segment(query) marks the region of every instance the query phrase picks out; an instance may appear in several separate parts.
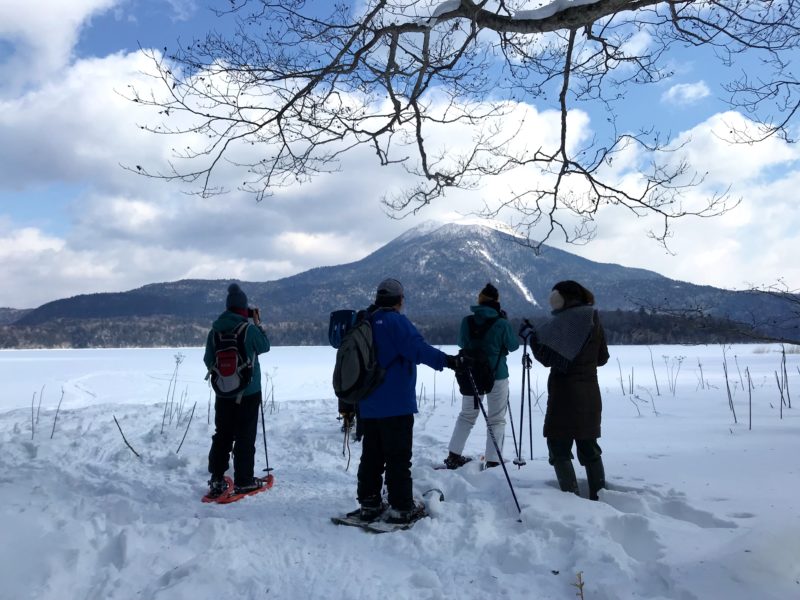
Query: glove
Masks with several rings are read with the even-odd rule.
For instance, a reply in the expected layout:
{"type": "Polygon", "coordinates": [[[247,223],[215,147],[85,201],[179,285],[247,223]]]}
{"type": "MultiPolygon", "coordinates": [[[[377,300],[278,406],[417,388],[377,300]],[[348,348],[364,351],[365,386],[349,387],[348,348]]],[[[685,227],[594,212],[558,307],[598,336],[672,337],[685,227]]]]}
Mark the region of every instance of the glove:
{"type": "Polygon", "coordinates": [[[518,332],[519,337],[525,340],[530,337],[530,338],[535,339],[536,336],[534,326],[525,318],[522,323],[518,332]]]}
{"type": "Polygon", "coordinates": [[[446,355],[446,367],[455,371],[459,369],[461,365],[460,361],[460,357],[456,355],[446,355]]]}
{"type": "Polygon", "coordinates": [[[340,415],[343,421],[342,426],[342,430],[349,429],[355,421],[355,412],[340,412],[340,415]]]}

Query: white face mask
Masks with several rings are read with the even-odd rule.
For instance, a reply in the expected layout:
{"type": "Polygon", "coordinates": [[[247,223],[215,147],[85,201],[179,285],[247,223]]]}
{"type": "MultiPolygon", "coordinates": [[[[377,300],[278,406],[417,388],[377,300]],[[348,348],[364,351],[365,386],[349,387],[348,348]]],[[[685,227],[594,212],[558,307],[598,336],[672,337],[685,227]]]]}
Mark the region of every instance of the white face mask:
{"type": "Polygon", "coordinates": [[[553,290],[549,296],[549,304],[553,310],[558,310],[564,307],[565,301],[563,297],[558,290],[553,290]]]}

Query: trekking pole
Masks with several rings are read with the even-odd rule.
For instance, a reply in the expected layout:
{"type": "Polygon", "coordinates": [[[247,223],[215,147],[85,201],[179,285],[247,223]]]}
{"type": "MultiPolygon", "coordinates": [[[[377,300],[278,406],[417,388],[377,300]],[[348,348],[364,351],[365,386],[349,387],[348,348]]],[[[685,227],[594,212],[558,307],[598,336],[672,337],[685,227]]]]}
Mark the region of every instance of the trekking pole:
{"type": "Polygon", "coordinates": [[[267,442],[266,435],[264,414],[263,405],[263,400],[260,404],[261,419],[262,427],[262,435],[264,443],[265,458],[266,464],[266,468],[262,470],[268,473],[272,471],[273,469],[269,467],[268,453],[267,448],[267,442]]]}
{"type": "MultiPolygon", "coordinates": [[[[498,456],[499,463],[503,470],[506,480],[508,484],[518,512],[521,516],[521,508],[518,501],[508,472],[493,430],[488,420],[488,416],[482,402],[476,386],[472,372],[469,367],[465,367],[467,373],[472,387],[475,403],[480,409],[486,422],[488,431],[498,456]]],[[[521,522],[521,518],[517,520],[521,522]]]]}
{"type": "MultiPolygon", "coordinates": [[[[531,385],[531,373],[533,362],[529,354],[528,356],[527,349],[525,353],[528,359],[528,364],[527,368],[528,372],[527,382],[528,400],[529,422],[529,443],[530,459],[533,460],[533,446],[532,442],[533,436],[532,431],[532,424],[531,385]]],[[[526,350],[530,342],[530,336],[526,340],[526,350]]],[[[519,434],[522,435],[522,427],[519,434]]],[[[531,353],[533,351],[531,345],[531,353]]],[[[520,448],[521,450],[521,443],[520,448]]]]}
{"type": "Polygon", "coordinates": [[[526,373],[527,371],[528,387],[530,390],[530,373],[531,361],[530,357],[527,353],[527,344],[524,348],[522,360],[522,377],[521,390],[520,413],[520,429],[519,444],[518,448],[515,448],[518,457],[514,460],[514,464],[521,466],[526,464],[526,462],[522,457],[523,434],[524,428],[524,415],[525,389],[526,373]]]}

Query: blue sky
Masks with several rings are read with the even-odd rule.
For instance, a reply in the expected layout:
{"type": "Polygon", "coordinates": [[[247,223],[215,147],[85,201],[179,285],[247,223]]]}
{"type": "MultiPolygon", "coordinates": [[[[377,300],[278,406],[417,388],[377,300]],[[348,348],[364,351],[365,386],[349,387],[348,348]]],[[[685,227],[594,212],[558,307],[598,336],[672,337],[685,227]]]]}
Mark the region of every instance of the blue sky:
{"type": "MultiPolygon", "coordinates": [[[[342,164],[342,171],[258,204],[249,196],[237,192],[207,200],[185,195],[180,186],[144,179],[122,169],[120,165],[159,161],[169,156],[168,142],[142,132],[136,126],[149,117],[119,95],[130,85],[143,86],[147,64],[137,49],[171,47],[211,28],[228,27],[208,11],[210,1],[176,0],[36,0],[23,4],[0,4],[0,182],[0,306],[24,308],[80,293],[126,290],[148,283],[194,277],[270,280],[317,266],[354,261],[427,218],[451,221],[479,204],[486,189],[470,196],[454,193],[412,218],[399,221],[386,218],[378,201],[388,181],[399,181],[400,174],[378,168],[369,152],[356,152],[342,164]]],[[[792,287],[800,287],[800,266],[791,258],[800,240],[800,221],[793,197],[800,184],[796,149],[775,140],[761,147],[727,147],[714,133],[741,116],[726,112],[719,83],[733,70],[758,68],[746,55],[733,67],[723,68],[708,55],[682,49],[671,56],[675,73],[667,82],[629,91],[622,118],[651,118],[654,125],[692,141],[687,147],[698,168],[709,171],[710,185],[731,185],[742,206],[717,220],[684,220],[676,225],[670,255],[646,237],[647,223],[611,209],[600,219],[597,238],[587,246],[565,248],[589,259],[652,269],[675,279],[732,288],[772,282],[782,276],[792,287]]],[[[543,106],[533,107],[542,128],[552,128],[552,116],[543,106]]],[[[588,112],[585,127],[600,115],[588,112]]]]}

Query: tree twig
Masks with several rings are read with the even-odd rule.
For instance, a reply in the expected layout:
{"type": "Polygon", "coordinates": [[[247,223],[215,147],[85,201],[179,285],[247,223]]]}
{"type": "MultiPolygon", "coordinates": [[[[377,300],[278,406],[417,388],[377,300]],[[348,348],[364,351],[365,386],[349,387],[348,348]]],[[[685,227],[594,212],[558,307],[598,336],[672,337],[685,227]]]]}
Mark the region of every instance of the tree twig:
{"type": "Polygon", "coordinates": [[[189,429],[189,427],[192,421],[193,415],[195,411],[196,405],[196,400],[193,406],[187,426],[182,439],[176,451],[176,454],[178,454],[183,444],[189,429]]]}
{"type": "Polygon", "coordinates": [[[137,458],[141,458],[141,457],[130,444],[127,440],[115,415],[112,415],[115,422],[125,443],[127,446],[134,454],[137,458]]]}
{"type": "Polygon", "coordinates": [[[65,393],[63,386],[62,388],[62,392],[61,397],[57,406],[50,438],[51,439],[53,438],[56,426],[57,418],[59,413],[60,407],[64,397],[65,393]]]}

